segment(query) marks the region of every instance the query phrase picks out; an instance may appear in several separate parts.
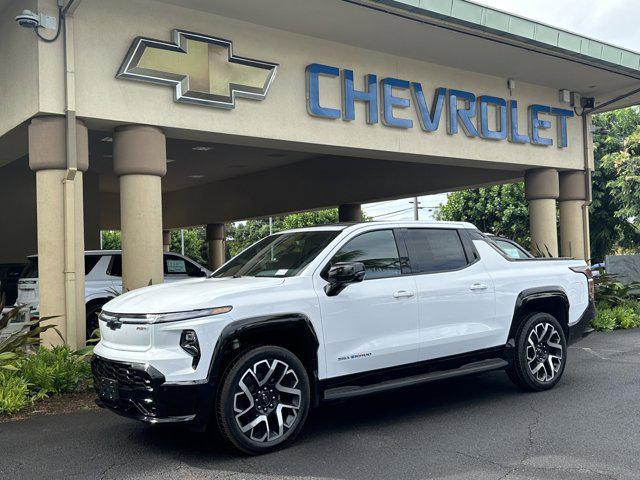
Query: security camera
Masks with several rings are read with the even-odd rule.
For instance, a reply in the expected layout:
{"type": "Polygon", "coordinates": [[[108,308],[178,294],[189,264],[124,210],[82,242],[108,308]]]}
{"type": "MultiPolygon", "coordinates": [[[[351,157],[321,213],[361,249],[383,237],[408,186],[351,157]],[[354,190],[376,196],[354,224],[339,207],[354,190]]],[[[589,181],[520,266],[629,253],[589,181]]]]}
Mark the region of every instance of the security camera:
{"type": "Polygon", "coordinates": [[[40,15],[30,10],[24,10],[21,14],[15,17],[15,21],[22,27],[27,28],[36,28],[40,26],[40,15]]]}

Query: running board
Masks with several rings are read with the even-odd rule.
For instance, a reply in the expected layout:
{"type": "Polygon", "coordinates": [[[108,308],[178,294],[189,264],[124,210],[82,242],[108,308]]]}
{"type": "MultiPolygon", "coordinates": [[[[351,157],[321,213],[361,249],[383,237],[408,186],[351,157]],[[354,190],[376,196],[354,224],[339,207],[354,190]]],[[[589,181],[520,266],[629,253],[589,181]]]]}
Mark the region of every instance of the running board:
{"type": "Polygon", "coordinates": [[[385,381],[375,384],[363,386],[348,386],[331,388],[324,391],[324,400],[337,400],[365,395],[393,389],[406,387],[434,381],[490,371],[505,368],[508,364],[507,360],[496,358],[470,363],[458,368],[448,370],[438,371],[385,381]]]}

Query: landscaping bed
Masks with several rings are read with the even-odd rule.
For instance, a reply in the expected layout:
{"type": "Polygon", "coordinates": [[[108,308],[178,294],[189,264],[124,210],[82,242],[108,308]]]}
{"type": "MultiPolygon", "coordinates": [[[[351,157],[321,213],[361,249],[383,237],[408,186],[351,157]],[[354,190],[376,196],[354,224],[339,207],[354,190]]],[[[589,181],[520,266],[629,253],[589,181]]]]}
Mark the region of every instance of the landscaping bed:
{"type": "Polygon", "coordinates": [[[33,416],[69,413],[82,410],[88,411],[95,410],[99,408],[95,403],[96,396],[92,388],[87,387],[74,392],[42,399],[30,404],[18,412],[13,414],[0,414],[0,423],[26,419],[33,416]]]}
{"type": "Polygon", "coordinates": [[[615,276],[604,274],[597,278],[595,287],[597,314],[591,324],[593,328],[599,331],[610,331],[618,329],[627,329],[640,327],[640,284],[636,283],[625,285],[616,280],[615,276]]]}

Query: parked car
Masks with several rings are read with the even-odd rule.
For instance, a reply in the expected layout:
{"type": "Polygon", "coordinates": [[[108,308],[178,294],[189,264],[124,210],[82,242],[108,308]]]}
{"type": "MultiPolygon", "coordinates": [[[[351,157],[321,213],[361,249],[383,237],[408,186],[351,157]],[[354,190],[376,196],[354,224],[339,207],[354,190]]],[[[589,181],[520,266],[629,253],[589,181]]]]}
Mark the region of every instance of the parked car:
{"type": "Polygon", "coordinates": [[[122,295],[104,305],[99,321],[101,337],[92,360],[95,387],[102,405],[122,415],[151,423],[182,422],[201,429],[213,419],[225,439],[242,451],[253,455],[287,446],[301,430],[310,408],[321,402],[349,398],[441,379],[505,368],[512,382],[530,392],[550,389],[560,380],[566,365],[567,345],[583,337],[594,314],[591,273],[583,261],[562,259],[513,259],[468,223],[373,223],[315,227],[276,233],[256,243],[218,269],[211,278],[152,286],[122,295]]]}
{"type": "Polygon", "coordinates": [[[513,240],[508,238],[487,233],[486,235],[508,256],[515,259],[519,259],[534,258],[534,256],[523,247],[513,240]]]}
{"type": "Polygon", "coordinates": [[[12,305],[15,303],[17,296],[17,282],[25,266],[25,263],[6,263],[4,264],[0,264],[0,299],[4,294],[5,305],[12,305]]]}
{"type": "MultiPolygon", "coordinates": [[[[105,303],[116,295],[122,293],[122,258],[121,251],[108,250],[85,251],[85,277],[86,327],[87,339],[98,327],[97,314],[105,303]]],[[[176,253],[164,253],[164,280],[168,283],[195,277],[205,277],[211,273],[209,270],[186,257],[176,253]]],[[[18,282],[18,292],[16,304],[27,306],[32,312],[37,312],[39,308],[38,269],[38,256],[29,256],[27,265],[24,269],[18,282]]]]}

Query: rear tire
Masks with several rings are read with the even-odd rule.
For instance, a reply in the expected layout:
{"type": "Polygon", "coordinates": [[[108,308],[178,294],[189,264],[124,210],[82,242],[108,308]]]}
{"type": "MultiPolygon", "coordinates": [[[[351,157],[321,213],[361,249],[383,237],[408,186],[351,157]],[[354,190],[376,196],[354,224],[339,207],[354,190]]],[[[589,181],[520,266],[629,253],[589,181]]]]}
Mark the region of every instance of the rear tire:
{"type": "Polygon", "coordinates": [[[565,369],[567,354],[566,340],[564,331],[557,319],[548,313],[540,312],[534,312],[526,316],[521,323],[516,334],[515,340],[516,346],[512,363],[506,370],[509,377],[519,388],[529,391],[543,391],[553,388],[559,381],[565,369]]]}
{"type": "Polygon", "coordinates": [[[292,442],[302,429],[310,407],[310,386],[307,372],[300,360],[291,351],[275,346],[264,346],[250,350],[235,360],[223,377],[216,399],[216,418],[219,431],[224,439],[242,452],[253,455],[266,453],[283,448],[292,442]]]}

